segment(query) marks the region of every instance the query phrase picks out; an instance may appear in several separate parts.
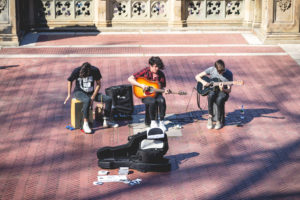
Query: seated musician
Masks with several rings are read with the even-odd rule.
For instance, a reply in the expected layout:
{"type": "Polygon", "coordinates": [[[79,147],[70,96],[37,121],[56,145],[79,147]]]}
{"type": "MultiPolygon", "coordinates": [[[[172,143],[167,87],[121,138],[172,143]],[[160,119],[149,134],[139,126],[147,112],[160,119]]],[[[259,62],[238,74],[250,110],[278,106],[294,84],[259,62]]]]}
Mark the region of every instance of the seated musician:
{"type": "MultiPolygon", "coordinates": [[[[133,85],[143,88],[144,91],[148,89],[150,87],[148,86],[140,83],[136,81],[137,78],[142,77],[150,81],[154,81],[159,82],[161,90],[162,89],[166,87],[166,81],[164,73],[161,71],[164,69],[164,65],[160,57],[151,57],[149,60],[149,67],[147,67],[136,73],[132,75],[128,78],[128,81],[133,85]]],[[[146,114],[145,124],[149,126],[150,124],[150,128],[160,127],[163,131],[167,131],[165,126],[164,121],[166,110],[166,103],[165,99],[162,94],[163,93],[157,93],[157,94],[154,98],[149,96],[146,97],[142,99],[142,102],[149,105],[149,108],[150,120],[148,119],[146,114]],[[159,114],[160,120],[157,124],[156,117],[158,109],[156,108],[159,108],[159,114]]],[[[169,93],[169,91],[165,90],[165,94],[169,93]]]]}
{"type": "Polygon", "coordinates": [[[228,69],[225,68],[225,65],[223,60],[217,60],[214,66],[208,68],[202,72],[196,75],[195,78],[198,82],[201,82],[203,86],[209,86],[209,82],[206,81],[201,78],[208,75],[210,79],[218,79],[220,82],[218,87],[213,90],[209,91],[208,96],[208,112],[209,116],[207,124],[207,129],[212,129],[213,127],[212,119],[213,115],[213,104],[216,103],[217,107],[216,114],[217,119],[216,124],[214,128],[218,129],[222,128],[224,124],[222,124],[221,119],[222,111],[224,111],[224,106],[229,97],[229,93],[231,92],[231,86],[227,85],[223,85],[222,81],[223,82],[228,81],[233,81],[233,76],[232,72],[228,69]]]}
{"type": "Polygon", "coordinates": [[[112,98],[108,96],[101,93],[98,93],[101,87],[101,80],[102,76],[98,68],[93,66],[90,63],[86,62],[79,67],[75,68],[71,74],[68,79],[68,95],[63,103],[66,104],[69,99],[70,99],[73,81],[77,82],[75,85],[74,94],[75,98],[83,102],[83,106],[82,110],[83,114],[83,126],[82,128],[84,132],[88,134],[93,132],[92,131],[89,126],[88,121],[89,111],[89,107],[93,107],[93,102],[96,101],[100,102],[102,99],[105,104],[104,117],[103,127],[118,127],[118,124],[109,121],[111,117],[112,98]]]}

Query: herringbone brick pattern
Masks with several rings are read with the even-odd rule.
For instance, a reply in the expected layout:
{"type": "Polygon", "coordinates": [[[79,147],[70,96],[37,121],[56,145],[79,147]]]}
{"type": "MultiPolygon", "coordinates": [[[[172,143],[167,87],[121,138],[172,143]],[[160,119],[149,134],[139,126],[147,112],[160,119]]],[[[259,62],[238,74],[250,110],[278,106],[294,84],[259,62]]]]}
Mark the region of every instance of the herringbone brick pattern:
{"type": "MultiPolygon", "coordinates": [[[[96,179],[98,170],[96,152],[99,147],[120,145],[127,142],[127,137],[132,134],[132,128],[128,126],[128,121],[123,121],[118,129],[105,129],[96,124],[92,135],[86,135],[78,130],[70,131],[64,127],[70,123],[70,104],[64,105],[63,102],[67,94],[67,78],[72,69],[87,61],[98,67],[103,75],[101,92],[113,85],[128,84],[127,79],[131,74],[147,65],[148,57],[92,58],[43,58],[42,54],[50,50],[42,48],[32,50],[34,54],[42,53],[40,58],[0,58],[0,89],[1,93],[0,104],[1,135],[0,140],[0,199],[126,199],[210,199],[300,199],[300,176],[299,171],[300,139],[299,135],[300,121],[300,95],[299,91],[300,67],[289,55],[247,56],[166,56],[162,57],[166,67],[167,87],[176,90],[184,90],[189,94],[185,96],[166,95],[167,105],[167,113],[175,113],[181,118],[183,137],[170,137],[167,155],[172,165],[172,171],[167,173],[142,173],[135,170],[129,175],[129,179],[142,178],[141,185],[130,186],[123,183],[106,183],[98,187],[92,184],[96,179]],[[233,71],[235,80],[245,80],[245,86],[234,86],[231,96],[226,105],[226,126],[220,130],[206,130],[207,107],[205,98],[201,99],[202,112],[197,108],[194,76],[214,63],[218,59],[223,59],[228,67],[233,71]],[[241,104],[245,107],[244,127],[236,127],[240,117],[241,104]]],[[[52,36],[42,36],[36,45],[73,44],[80,39],[52,36]]],[[[207,41],[202,34],[193,43],[201,44],[202,40],[218,44],[219,36],[213,34],[207,36],[207,41]]],[[[284,52],[278,47],[262,47],[252,47],[251,52],[284,52]]],[[[239,34],[232,34],[232,44],[245,42],[239,34]]],[[[21,49],[2,49],[1,53],[8,50],[10,54],[27,54],[21,49]]],[[[119,35],[119,40],[136,42],[136,38],[127,36],[123,38],[119,35]]],[[[155,39],[155,35],[146,37],[144,43],[151,44],[155,39]]],[[[80,54],[86,50],[69,48],[64,50],[80,54]]],[[[221,51],[233,53],[236,49],[229,46],[221,51]]],[[[177,44],[173,36],[168,36],[168,43],[177,44]]],[[[135,97],[135,107],[141,107],[141,101],[135,97]]],[[[239,47],[241,52],[247,52],[249,47],[239,47]]],[[[209,53],[216,51],[208,48],[200,50],[209,53]]],[[[167,49],[155,49],[155,52],[163,52],[167,49]]],[[[117,174],[117,170],[109,170],[111,174],[117,174]]],[[[114,42],[116,37],[105,37],[114,42]]],[[[54,54],[60,52],[53,48],[54,54]]],[[[170,52],[177,50],[170,48],[170,52]]],[[[141,111],[137,108],[136,113],[141,111]]]]}

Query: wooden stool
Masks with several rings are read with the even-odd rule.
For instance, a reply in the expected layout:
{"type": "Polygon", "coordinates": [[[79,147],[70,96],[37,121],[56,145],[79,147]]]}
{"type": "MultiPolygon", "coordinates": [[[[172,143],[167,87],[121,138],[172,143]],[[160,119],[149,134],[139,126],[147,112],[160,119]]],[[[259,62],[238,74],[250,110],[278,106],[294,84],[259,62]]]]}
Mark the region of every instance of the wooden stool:
{"type": "MultiPolygon", "coordinates": [[[[83,103],[75,98],[72,98],[71,105],[71,125],[75,128],[77,129],[82,127],[83,123],[83,115],[82,111],[83,103]]],[[[93,111],[91,108],[89,111],[89,117],[88,119],[89,123],[93,124],[93,111]]]]}

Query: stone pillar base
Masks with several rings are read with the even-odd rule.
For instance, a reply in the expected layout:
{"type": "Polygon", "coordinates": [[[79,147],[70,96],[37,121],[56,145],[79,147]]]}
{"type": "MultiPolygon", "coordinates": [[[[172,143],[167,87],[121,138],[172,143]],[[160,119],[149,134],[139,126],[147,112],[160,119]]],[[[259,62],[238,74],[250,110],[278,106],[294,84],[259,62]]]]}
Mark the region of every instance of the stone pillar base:
{"type": "Polygon", "coordinates": [[[178,20],[176,21],[172,21],[168,23],[168,27],[171,28],[180,28],[188,26],[187,25],[185,20],[178,20]]]}
{"type": "Polygon", "coordinates": [[[19,44],[19,39],[17,35],[13,34],[0,34],[0,42],[1,46],[18,46],[19,44]]]}
{"type": "Polygon", "coordinates": [[[96,25],[97,28],[103,28],[108,27],[112,27],[112,25],[111,21],[100,21],[102,22],[98,22],[96,25]]]}
{"type": "Polygon", "coordinates": [[[254,31],[258,38],[265,44],[280,44],[278,43],[285,44],[300,44],[300,33],[271,33],[265,32],[260,29],[254,29],[254,31]]]}

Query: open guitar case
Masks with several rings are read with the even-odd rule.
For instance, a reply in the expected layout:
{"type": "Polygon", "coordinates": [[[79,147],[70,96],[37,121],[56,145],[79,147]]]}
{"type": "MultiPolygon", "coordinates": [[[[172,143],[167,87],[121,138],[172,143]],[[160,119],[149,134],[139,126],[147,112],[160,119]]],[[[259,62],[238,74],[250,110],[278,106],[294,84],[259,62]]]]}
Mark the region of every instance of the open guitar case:
{"type": "Polygon", "coordinates": [[[119,146],[111,147],[106,147],[100,148],[97,152],[98,162],[98,166],[104,169],[115,169],[121,167],[128,167],[131,169],[135,169],[142,172],[165,172],[171,170],[171,165],[168,159],[163,157],[168,150],[168,142],[167,135],[159,128],[153,128],[146,131],[128,137],[128,143],[119,146]]]}

